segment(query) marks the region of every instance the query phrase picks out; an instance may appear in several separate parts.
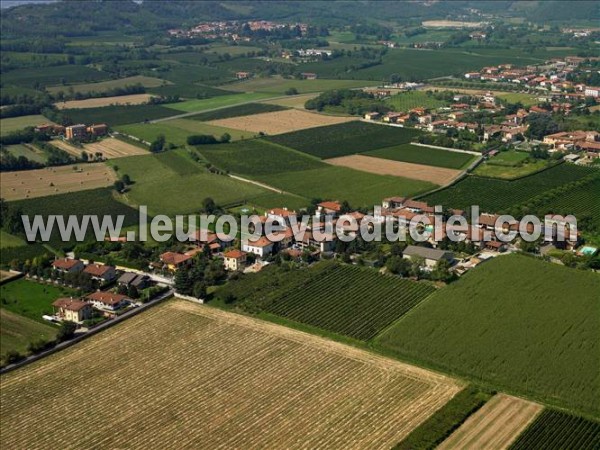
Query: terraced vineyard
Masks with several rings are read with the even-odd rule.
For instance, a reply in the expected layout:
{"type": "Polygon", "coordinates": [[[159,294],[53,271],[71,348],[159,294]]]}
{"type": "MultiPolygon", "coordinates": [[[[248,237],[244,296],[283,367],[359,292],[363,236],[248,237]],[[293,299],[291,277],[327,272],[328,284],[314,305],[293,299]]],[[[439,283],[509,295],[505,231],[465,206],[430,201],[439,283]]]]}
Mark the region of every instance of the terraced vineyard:
{"type": "Polygon", "coordinates": [[[389,276],[383,276],[372,270],[349,266],[340,266],[325,272],[320,276],[313,278],[300,289],[293,289],[280,297],[266,308],[269,312],[303,323],[361,340],[368,340],[419,303],[435,290],[431,285],[416,282],[389,276]]]}
{"type": "Polygon", "coordinates": [[[517,439],[508,449],[513,450],[534,450],[538,449],[553,450],[573,449],[582,450],[597,450],[600,446],[600,423],[554,410],[544,410],[538,417],[517,439]]]}
{"type": "Polygon", "coordinates": [[[386,126],[356,121],[342,124],[320,127],[273,136],[266,139],[324,159],[343,156],[411,142],[414,138],[421,133],[417,130],[386,126]]]}
{"type": "Polygon", "coordinates": [[[240,315],[182,301],[171,301],[153,308],[85,341],[33,364],[2,376],[0,387],[2,418],[0,425],[0,447],[5,448],[208,448],[374,448],[391,448],[461,390],[461,383],[440,375],[318,337],[240,315]]]}
{"type": "Polygon", "coordinates": [[[479,205],[482,211],[491,212],[504,212],[515,206],[525,204],[530,200],[544,192],[581,179],[599,171],[595,168],[578,166],[567,164],[560,164],[551,168],[535,174],[512,181],[508,181],[470,176],[448,188],[423,197],[423,200],[430,204],[441,205],[445,207],[467,209],[472,205],[479,205]]]}

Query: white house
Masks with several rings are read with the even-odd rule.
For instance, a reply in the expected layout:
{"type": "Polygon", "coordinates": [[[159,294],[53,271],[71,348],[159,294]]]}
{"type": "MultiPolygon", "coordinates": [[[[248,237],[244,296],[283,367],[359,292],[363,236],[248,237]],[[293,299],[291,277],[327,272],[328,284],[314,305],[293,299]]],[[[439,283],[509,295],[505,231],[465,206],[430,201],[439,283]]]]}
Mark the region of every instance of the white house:
{"type": "Polygon", "coordinates": [[[242,241],[242,252],[252,253],[262,258],[269,255],[273,252],[274,243],[270,241],[265,237],[261,237],[255,240],[248,240],[242,241]]]}

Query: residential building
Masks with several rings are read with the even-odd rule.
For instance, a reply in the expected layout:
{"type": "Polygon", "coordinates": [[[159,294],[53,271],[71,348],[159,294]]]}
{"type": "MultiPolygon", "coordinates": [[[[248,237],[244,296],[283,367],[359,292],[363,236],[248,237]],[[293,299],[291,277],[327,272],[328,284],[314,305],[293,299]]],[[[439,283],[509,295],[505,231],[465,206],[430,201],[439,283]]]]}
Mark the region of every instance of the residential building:
{"type": "Polygon", "coordinates": [[[380,118],[381,116],[382,115],[378,112],[367,112],[369,113],[365,113],[364,118],[367,120],[376,120],[380,118]]]}
{"type": "Polygon", "coordinates": [[[337,201],[326,201],[318,204],[316,209],[315,215],[319,218],[326,215],[337,216],[341,211],[341,203],[337,201]]]}
{"type": "Polygon", "coordinates": [[[88,264],[83,272],[88,274],[95,280],[106,282],[113,281],[116,277],[116,272],[114,267],[106,265],[96,264],[88,264]]]}
{"type": "Polygon", "coordinates": [[[241,80],[249,78],[251,75],[251,73],[250,72],[240,71],[238,72],[236,72],[236,78],[239,80],[241,80]]]}
{"type": "Polygon", "coordinates": [[[246,264],[247,254],[240,250],[235,249],[224,253],[224,266],[226,270],[235,271],[242,270],[246,264]]]}
{"type": "Polygon", "coordinates": [[[91,305],[83,301],[70,298],[59,298],[52,303],[56,316],[65,321],[69,321],[80,324],[84,321],[93,317],[93,310],[91,305]]]}
{"type": "Polygon", "coordinates": [[[99,309],[113,312],[119,309],[128,305],[132,300],[126,296],[121,294],[109,292],[98,291],[88,295],[86,298],[93,306],[99,309]]]}
{"type": "Polygon", "coordinates": [[[600,96],[600,87],[595,87],[587,86],[585,89],[584,93],[586,97],[587,96],[597,98],[600,96]]]}
{"type": "Polygon", "coordinates": [[[94,124],[87,127],[87,133],[88,133],[93,136],[102,136],[107,134],[108,132],[108,125],[104,123],[100,124],[94,124]]]}
{"type": "Polygon", "coordinates": [[[265,217],[273,220],[277,220],[281,225],[285,224],[286,225],[290,225],[290,217],[297,217],[297,211],[291,211],[284,207],[285,208],[274,208],[265,212],[265,217]]]}
{"type": "Polygon", "coordinates": [[[52,266],[57,271],[65,273],[72,273],[81,272],[85,267],[82,261],[77,259],[61,258],[53,261],[52,266]]]}
{"type": "Polygon", "coordinates": [[[168,270],[173,272],[177,270],[181,267],[191,264],[192,256],[179,253],[175,252],[166,252],[160,255],[160,261],[165,265],[168,270]]]}
{"type": "Polygon", "coordinates": [[[87,133],[87,129],[86,125],[82,124],[77,124],[75,125],[67,126],[65,129],[65,137],[70,140],[82,138],[86,137],[87,133]]]}
{"type": "Polygon", "coordinates": [[[408,259],[419,257],[424,259],[426,267],[430,268],[434,268],[437,263],[442,260],[446,260],[453,263],[454,257],[452,252],[448,251],[435,249],[424,247],[409,245],[403,252],[403,258],[408,259]]]}
{"type": "Polygon", "coordinates": [[[261,237],[255,240],[248,240],[242,241],[242,252],[252,253],[262,258],[270,255],[273,251],[274,243],[270,241],[265,237],[261,237]]]}
{"type": "Polygon", "coordinates": [[[119,285],[128,287],[133,286],[139,290],[146,288],[150,284],[150,280],[149,276],[145,275],[138,274],[130,272],[126,272],[116,281],[119,285]]]}
{"type": "Polygon", "coordinates": [[[388,209],[394,209],[402,207],[404,202],[407,200],[405,197],[391,197],[383,199],[382,203],[382,207],[388,209]]]}
{"type": "Polygon", "coordinates": [[[302,78],[308,80],[312,80],[317,79],[317,74],[315,73],[308,72],[304,72],[300,74],[302,78]]]}

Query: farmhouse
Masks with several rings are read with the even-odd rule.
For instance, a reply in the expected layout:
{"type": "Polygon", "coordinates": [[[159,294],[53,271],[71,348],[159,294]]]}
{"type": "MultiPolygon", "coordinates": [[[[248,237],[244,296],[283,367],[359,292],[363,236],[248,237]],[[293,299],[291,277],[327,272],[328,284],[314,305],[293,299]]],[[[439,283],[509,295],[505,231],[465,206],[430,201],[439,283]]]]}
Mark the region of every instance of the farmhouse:
{"type": "Polygon", "coordinates": [[[241,80],[249,78],[251,75],[251,73],[250,72],[240,71],[238,72],[236,72],[236,78],[239,80],[241,80]]]}
{"type": "Polygon", "coordinates": [[[244,266],[246,262],[247,256],[245,252],[235,249],[224,253],[224,266],[226,270],[235,271],[241,270],[244,266]]]}
{"type": "Polygon", "coordinates": [[[382,115],[378,112],[367,112],[369,113],[365,113],[364,118],[367,120],[376,120],[380,118],[381,116],[382,115]]]}
{"type": "Polygon", "coordinates": [[[265,237],[261,237],[255,240],[247,240],[242,242],[242,252],[252,253],[262,258],[269,255],[273,252],[274,243],[270,241],[265,237]]]}
{"type": "Polygon", "coordinates": [[[304,72],[300,74],[302,78],[308,80],[313,80],[317,79],[317,74],[315,73],[308,72],[304,72]]]}
{"type": "Polygon", "coordinates": [[[84,273],[88,274],[95,280],[106,282],[114,280],[116,277],[116,272],[114,267],[106,265],[96,264],[90,264],[84,269],[84,273]]]}
{"type": "Polygon", "coordinates": [[[282,223],[289,225],[290,223],[290,217],[294,216],[294,217],[298,216],[296,211],[291,211],[284,207],[285,208],[274,208],[265,212],[265,217],[272,220],[276,220],[282,223]]]}
{"type": "Polygon", "coordinates": [[[93,124],[87,127],[87,133],[88,133],[93,136],[102,136],[107,134],[108,132],[108,125],[104,123],[100,124],[93,124]]]}
{"type": "Polygon", "coordinates": [[[127,296],[120,294],[109,292],[96,291],[85,298],[95,307],[102,310],[115,311],[129,304],[132,301],[127,296]]]}
{"type": "Polygon", "coordinates": [[[383,199],[382,203],[382,207],[388,209],[394,209],[402,207],[407,198],[404,197],[391,197],[383,199]]]}
{"type": "Polygon", "coordinates": [[[434,249],[423,247],[409,245],[403,252],[403,258],[407,259],[411,259],[415,257],[419,257],[424,259],[425,263],[428,268],[433,268],[438,262],[442,260],[446,260],[452,262],[454,259],[453,253],[449,251],[434,249]]]}
{"type": "Polygon", "coordinates": [[[60,258],[62,259],[57,259],[52,263],[52,267],[56,270],[63,273],[74,273],[82,271],[84,269],[84,265],[82,261],[76,259],[60,258]]]}
{"type": "Polygon", "coordinates": [[[223,241],[219,238],[217,234],[206,230],[200,230],[190,235],[190,240],[196,242],[199,248],[209,247],[211,253],[215,253],[220,251],[224,245],[223,241]]]}
{"type": "Polygon", "coordinates": [[[320,217],[326,215],[337,216],[341,211],[341,203],[337,201],[326,201],[318,204],[317,209],[315,213],[316,217],[320,217]]]}
{"type": "Polygon", "coordinates": [[[65,131],[65,135],[66,139],[73,140],[71,139],[76,139],[85,137],[87,133],[87,129],[86,125],[82,124],[75,124],[77,125],[73,125],[66,127],[65,131]]]}
{"type": "Polygon", "coordinates": [[[91,318],[93,314],[92,306],[88,303],[78,300],[70,298],[60,298],[54,301],[52,305],[55,311],[55,315],[62,320],[80,323],[91,318]]]}

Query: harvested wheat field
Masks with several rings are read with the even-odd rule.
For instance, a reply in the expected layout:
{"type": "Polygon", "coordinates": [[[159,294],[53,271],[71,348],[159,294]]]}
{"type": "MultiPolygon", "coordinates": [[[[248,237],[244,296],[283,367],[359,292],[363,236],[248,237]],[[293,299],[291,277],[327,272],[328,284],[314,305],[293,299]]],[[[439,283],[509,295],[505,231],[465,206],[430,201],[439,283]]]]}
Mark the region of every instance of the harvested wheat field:
{"type": "Polygon", "coordinates": [[[310,128],[342,123],[356,120],[356,118],[348,117],[329,116],[296,109],[288,110],[222,119],[206,122],[209,124],[241,130],[256,133],[263,132],[270,135],[278,134],[310,128]]]}
{"type": "Polygon", "coordinates": [[[0,425],[0,446],[7,448],[207,448],[269,449],[274,448],[390,448],[460,390],[461,386],[452,379],[305,333],[255,319],[184,301],[172,300],[142,313],[69,349],[3,376],[0,391],[3,419],[0,425]]]}
{"type": "Polygon", "coordinates": [[[58,109],[71,109],[75,108],[79,109],[94,108],[115,105],[138,105],[147,103],[153,96],[149,94],[133,94],[129,95],[108,97],[92,98],[81,100],[74,100],[54,103],[54,106],[58,109]]]}
{"type": "Polygon", "coordinates": [[[29,198],[33,198],[98,188],[112,185],[116,179],[114,171],[103,163],[86,163],[88,164],[71,165],[33,170],[10,172],[4,172],[0,180],[0,196],[8,201],[29,198]]]}
{"type": "Polygon", "coordinates": [[[50,141],[51,145],[65,151],[70,154],[78,158],[80,157],[82,152],[84,149],[71,144],[68,142],[61,139],[54,139],[50,141]]]}
{"type": "Polygon", "coordinates": [[[84,149],[88,154],[102,153],[103,158],[110,159],[139,155],[146,155],[150,153],[147,150],[116,138],[109,137],[89,144],[84,144],[84,149]]]}
{"type": "Polygon", "coordinates": [[[324,160],[329,164],[346,167],[366,172],[374,173],[382,175],[390,175],[431,182],[440,185],[445,185],[449,183],[460,175],[462,171],[451,169],[431,166],[390,160],[380,158],[361,155],[346,156],[324,160]]]}
{"type": "Polygon", "coordinates": [[[455,431],[439,446],[437,450],[477,450],[481,449],[496,450],[506,449],[537,416],[544,409],[541,405],[504,394],[499,394],[494,397],[455,431]]]}

